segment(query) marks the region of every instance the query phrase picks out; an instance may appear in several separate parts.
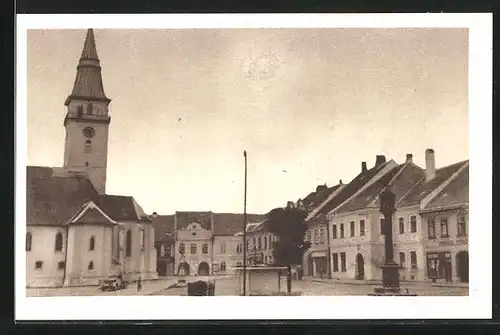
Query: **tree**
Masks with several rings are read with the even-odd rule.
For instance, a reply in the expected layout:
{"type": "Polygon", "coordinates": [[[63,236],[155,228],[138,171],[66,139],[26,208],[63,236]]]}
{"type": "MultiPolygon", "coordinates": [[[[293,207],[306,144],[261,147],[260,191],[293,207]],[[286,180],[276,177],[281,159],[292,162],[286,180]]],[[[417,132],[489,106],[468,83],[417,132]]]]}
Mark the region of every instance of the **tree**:
{"type": "Polygon", "coordinates": [[[309,241],[304,241],[304,237],[307,229],[306,222],[307,212],[301,208],[289,204],[286,208],[278,208],[274,209],[267,214],[267,219],[266,223],[269,231],[277,236],[277,240],[273,244],[273,255],[275,262],[278,266],[287,266],[287,291],[291,294],[291,269],[292,265],[297,265],[302,263],[302,257],[305,251],[309,249],[311,245],[309,241]]]}

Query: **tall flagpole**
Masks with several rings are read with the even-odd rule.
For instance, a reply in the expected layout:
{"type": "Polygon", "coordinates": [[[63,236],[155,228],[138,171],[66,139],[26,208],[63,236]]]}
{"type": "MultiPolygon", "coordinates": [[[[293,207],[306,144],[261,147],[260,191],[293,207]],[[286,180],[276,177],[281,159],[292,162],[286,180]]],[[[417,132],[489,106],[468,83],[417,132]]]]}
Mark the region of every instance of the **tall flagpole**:
{"type": "Polygon", "coordinates": [[[247,248],[246,237],[247,215],[246,211],[247,193],[247,154],[245,149],[244,154],[245,165],[244,186],[244,213],[243,218],[244,216],[243,239],[243,296],[246,296],[246,254],[247,248]]]}

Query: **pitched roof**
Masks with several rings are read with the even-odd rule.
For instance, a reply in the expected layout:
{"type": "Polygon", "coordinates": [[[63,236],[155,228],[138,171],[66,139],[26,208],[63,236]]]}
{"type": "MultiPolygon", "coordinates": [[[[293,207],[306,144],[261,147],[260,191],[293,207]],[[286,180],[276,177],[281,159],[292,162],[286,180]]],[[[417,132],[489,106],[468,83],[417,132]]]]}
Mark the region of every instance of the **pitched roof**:
{"type": "Polygon", "coordinates": [[[447,185],[443,189],[437,196],[428,203],[424,210],[435,210],[443,208],[463,205],[468,204],[469,200],[469,167],[467,166],[447,185]]]}
{"type": "Polygon", "coordinates": [[[382,176],[376,181],[351,199],[336,210],[337,213],[344,213],[369,207],[376,207],[380,206],[379,197],[380,193],[389,185],[396,196],[396,201],[406,194],[424,175],[423,169],[409,162],[395,167],[382,176]]]}
{"type": "Polygon", "coordinates": [[[74,83],[72,92],[66,100],[65,105],[68,105],[70,100],[76,98],[83,98],[87,100],[96,100],[109,102],[111,100],[106,97],[103,86],[101,72],[100,62],[97,53],[95,42],[94,34],[92,29],[88,29],[81,56],[77,69],[76,77],[74,83]]]}
{"type": "Polygon", "coordinates": [[[67,223],[80,208],[85,203],[96,197],[97,193],[91,182],[87,178],[75,177],[52,177],[52,168],[29,166],[27,169],[27,210],[26,225],[59,225],[67,223]]]}
{"type": "Polygon", "coordinates": [[[367,183],[381,170],[386,167],[389,162],[387,162],[382,164],[376,165],[372,168],[362,172],[356,176],[353,180],[342,188],[339,193],[330,199],[327,199],[326,202],[320,205],[321,207],[318,211],[317,215],[327,214],[336,208],[346,200],[353,195],[367,183]]]}
{"type": "Polygon", "coordinates": [[[312,211],[325,201],[330,195],[342,186],[342,183],[331,187],[327,187],[326,185],[321,185],[317,187],[315,192],[312,192],[303,199],[302,203],[304,207],[308,212],[312,211]]]}
{"type": "MultiPolygon", "coordinates": [[[[218,236],[223,235],[234,235],[243,231],[244,216],[243,214],[225,213],[214,213],[214,227],[213,234],[218,236]]],[[[265,219],[265,215],[255,214],[247,214],[247,222],[253,222],[260,221],[265,219]]]]}
{"type": "MultiPolygon", "coordinates": [[[[213,221],[211,227],[213,227],[213,235],[220,236],[231,236],[243,232],[243,214],[229,213],[194,212],[177,212],[178,216],[178,225],[180,221],[183,226],[178,227],[181,229],[194,221],[202,223],[205,220],[209,220],[208,215],[212,215],[213,221]]],[[[175,215],[159,215],[155,217],[151,217],[155,231],[155,240],[158,241],[166,240],[170,237],[174,238],[172,234],[175,230],[175,215]]],[[[247,214],[247,221],[249,226],[256,221],[260,221],[264,219],[266,215],[254,214],[247,214]]]]}
{"type": "Polygon", "coordinates": [[[212,230],[212,217],[213,213],[209,211],[200,212],[194,211],[185,211],[181,212],[175,212],[175,221],[176,229],[185,229],[190,223],[194,222],[198,222],[204,229],[208,230],[212,230]]]}
{"type": "Polygon", "coordinates": [[[132,196],[106,195],[99,195],[94,200],[97,205],[108,215],[115,221],[151,221],[149,217],[145,214],[143,210],[135,200],[132,196]]]}
{"type": "Polygon", "coordinates": [[[152,224],[154,229],[155,235],[155,241],[162,241],[173,240],[174,236],[173,234],[175,230],[175,215],[157,215],[156,217],[152,217],[152,224]]]}
{"type": "Polygon", "coordinates": [[[426,180],[425,176],[417,183],[413,189],[398,202],[396,203],[397,207],[402,207],[414,205],[418,204],[428,195],[439,186],[447,180],[469,161],[467,160],[449,165],[436,170],[434,178],[428,181],[426,180]]]}
{"type": "Polygon", "coordinates": [[[53,169],[46,167],[27,166],[27,225],[61,225],[67,223],[87,202],[92,201],[114,221],[151,221],[133,197],[126,196],[106,195],[99,195],[88,178],[76,175],[70,176],[53,176],[53,169]]]}

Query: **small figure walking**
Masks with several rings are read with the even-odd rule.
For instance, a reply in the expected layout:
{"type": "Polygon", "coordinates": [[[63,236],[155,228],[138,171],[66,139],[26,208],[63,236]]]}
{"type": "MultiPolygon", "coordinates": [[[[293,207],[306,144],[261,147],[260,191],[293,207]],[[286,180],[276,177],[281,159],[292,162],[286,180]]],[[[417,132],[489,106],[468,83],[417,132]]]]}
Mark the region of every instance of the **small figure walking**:
{"type": "Polygon", "coordinates": [[[137,291],[141,291],[142,290],[142,286],[141,277],[139,277],[137,283],[137,291]]]}

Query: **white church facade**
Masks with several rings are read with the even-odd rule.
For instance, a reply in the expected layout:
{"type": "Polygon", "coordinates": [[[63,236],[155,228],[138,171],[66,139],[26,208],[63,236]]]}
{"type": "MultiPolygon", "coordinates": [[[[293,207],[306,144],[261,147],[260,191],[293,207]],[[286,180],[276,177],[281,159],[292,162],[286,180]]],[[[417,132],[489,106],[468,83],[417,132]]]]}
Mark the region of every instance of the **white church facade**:
{"type": "Polygon", "coordinates": [[[106,176],[110,117],[107,110],[111,100],[105,95],[102,82],[100,61],[97,54],[93,29],[88,29],[72,92],[65,101],[67,112],[63,122],[66,132],[63,167],[27,166],[26,264],[27,287],[47,287],[97,285],[99,280],[113,274],[122,274],[128,281],[156,278],[156,258],[154,230],[150,219],[132,196],[106,195],[106,176]]]}

